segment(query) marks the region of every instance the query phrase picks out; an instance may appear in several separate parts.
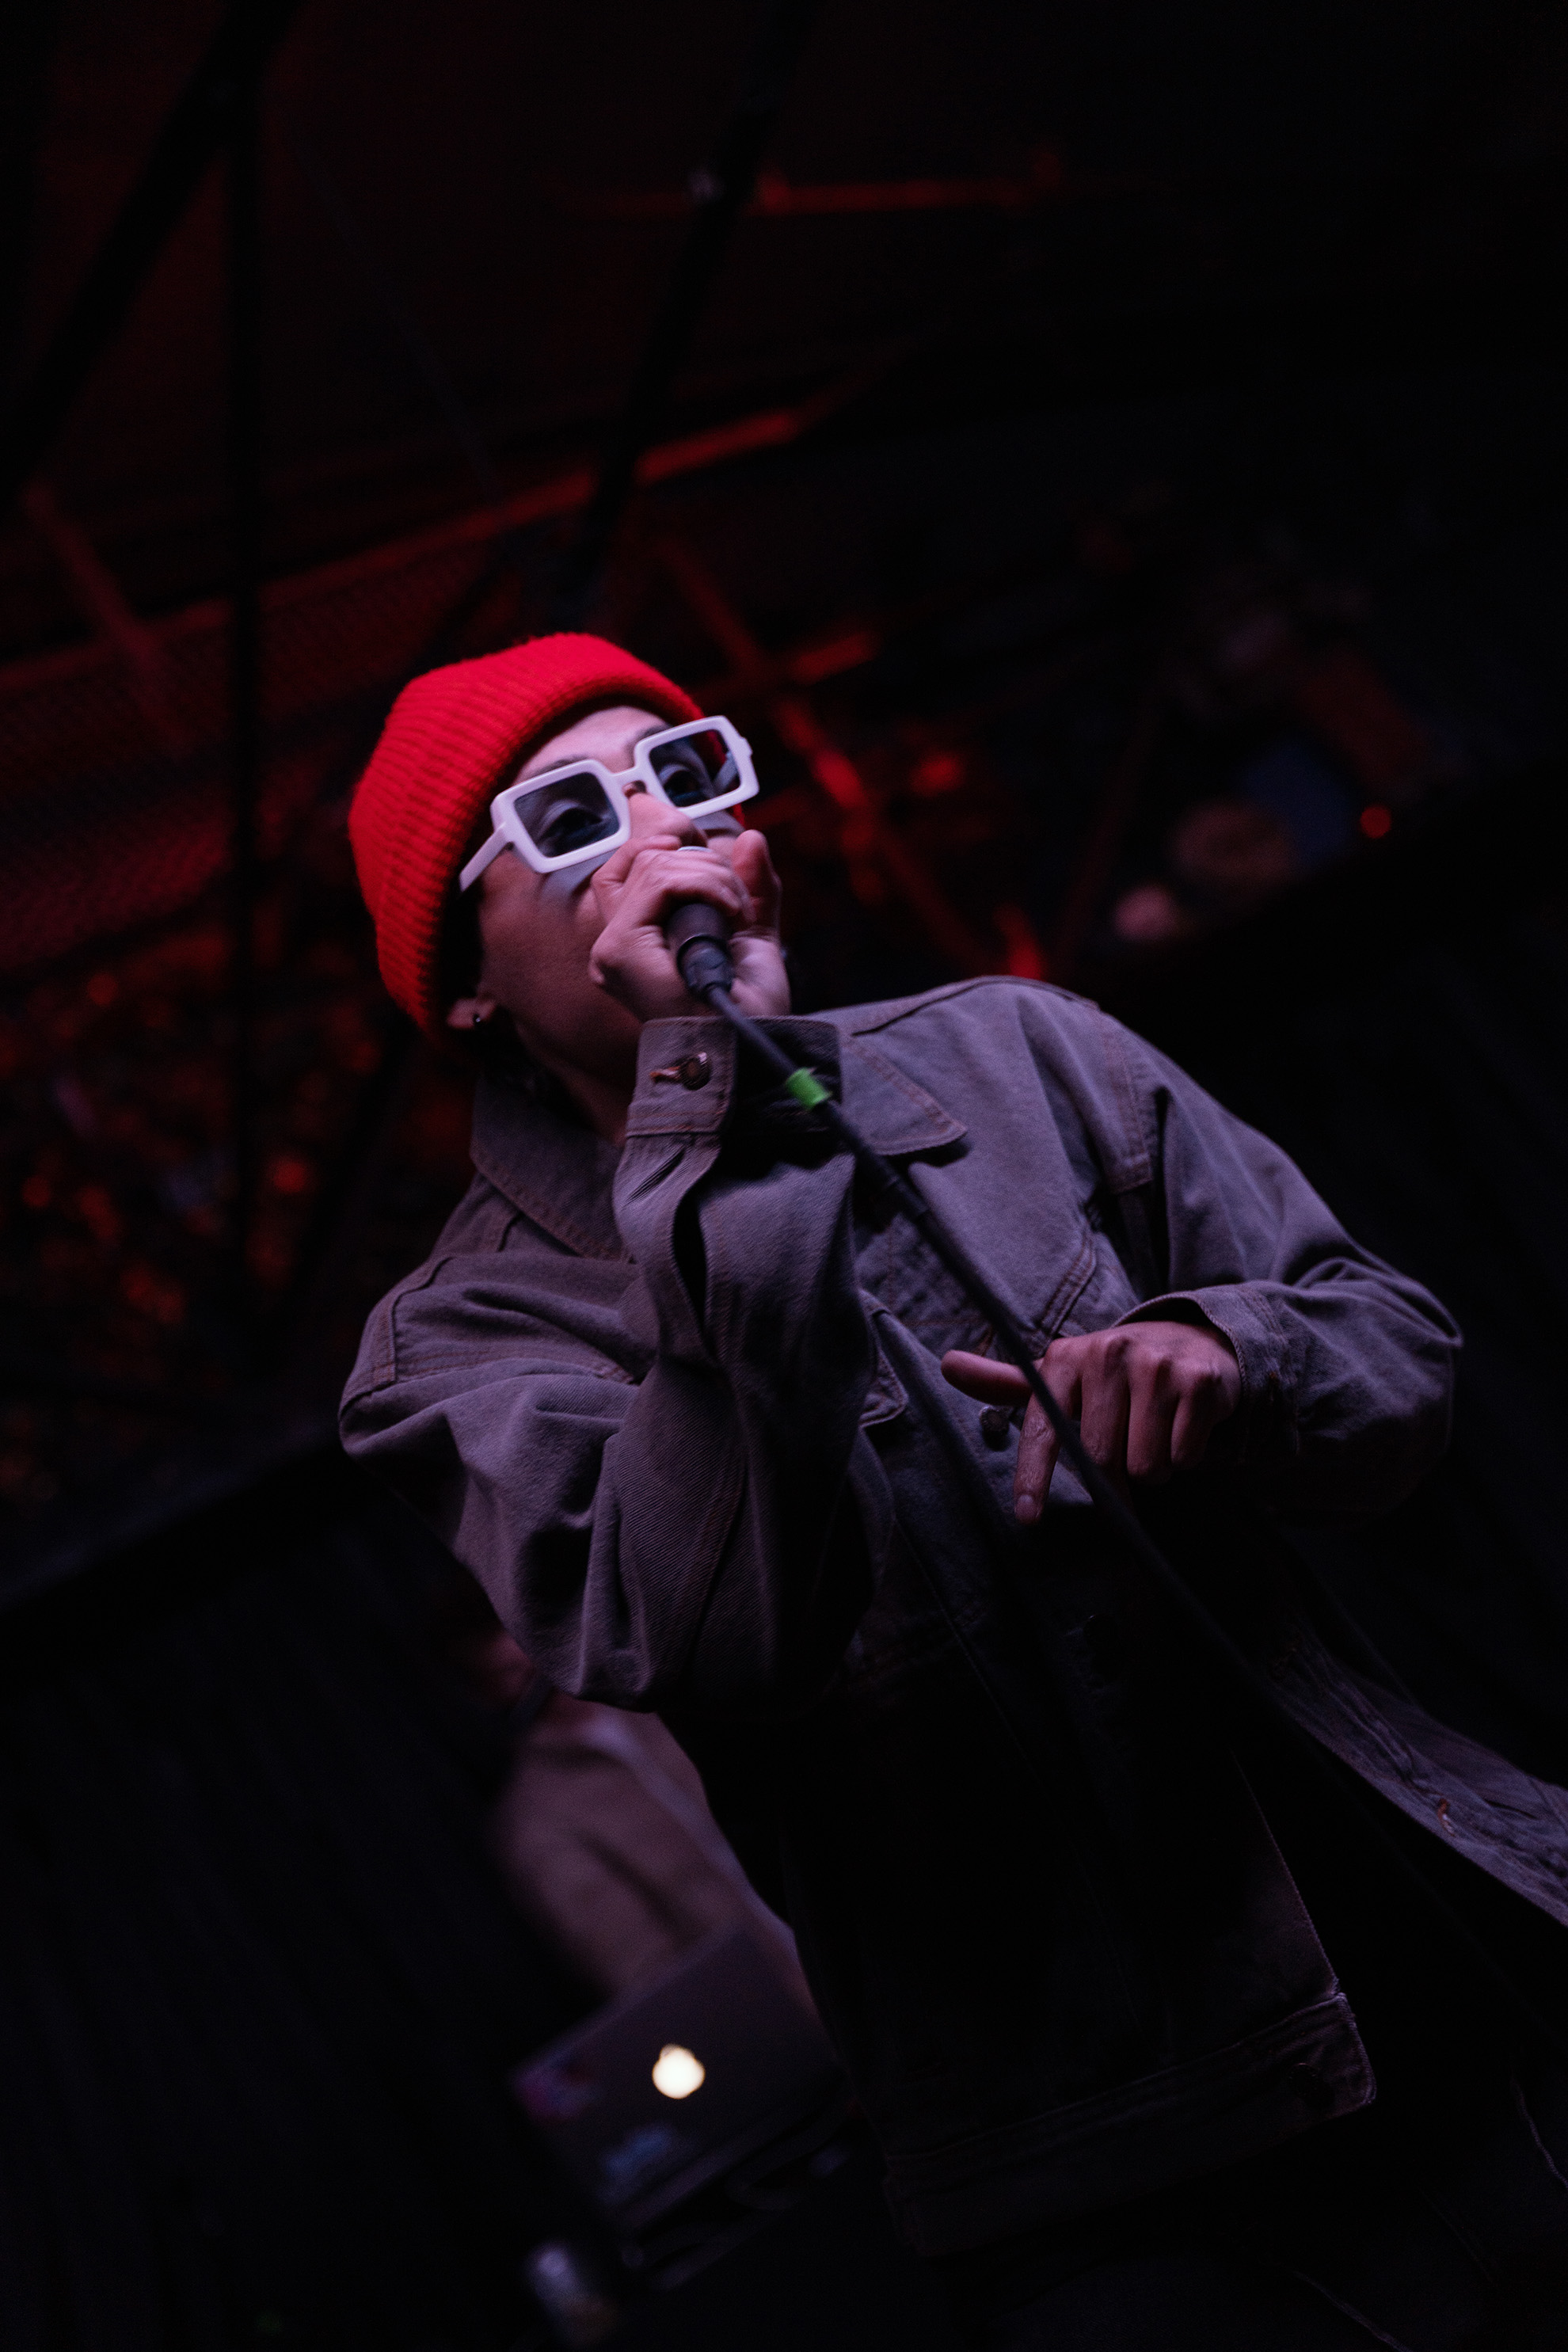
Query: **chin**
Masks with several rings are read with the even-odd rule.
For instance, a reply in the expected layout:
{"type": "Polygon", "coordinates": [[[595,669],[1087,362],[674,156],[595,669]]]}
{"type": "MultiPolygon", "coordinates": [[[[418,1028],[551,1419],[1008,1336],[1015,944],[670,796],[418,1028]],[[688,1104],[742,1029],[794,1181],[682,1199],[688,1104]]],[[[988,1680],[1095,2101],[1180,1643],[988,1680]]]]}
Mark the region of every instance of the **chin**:
{"type": "Polygon", "coordinates": [[[611,998],[596,1001],[588,1016],[555,1030],[513,1020],[522,1042],[533,1057],[565,1077],[574,1071],[601,1083],[633,1085],[642,1024],[611,998]]]}

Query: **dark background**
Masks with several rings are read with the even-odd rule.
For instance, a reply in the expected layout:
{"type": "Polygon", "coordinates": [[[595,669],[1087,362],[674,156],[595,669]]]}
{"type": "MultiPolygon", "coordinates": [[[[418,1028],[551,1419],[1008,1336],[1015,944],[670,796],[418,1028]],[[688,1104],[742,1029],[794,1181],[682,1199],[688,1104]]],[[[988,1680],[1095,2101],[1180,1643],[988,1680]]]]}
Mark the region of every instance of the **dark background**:
{"type": "MultiPolygon", "coordinates": [[[[500,2075],[580,2003],[509,1918],[481,1850],[500,1736],[445,1675],[430,1634],[445,1564],[335,1457],[331,1407],[369,1302],[420,1256],[466,1179],[465,1076],[409,1038],[384,1002],[345,849],[345,800],[393,691],[421,665],[510,643],[560,611],[562,567],[763,18],[754,7],[419,8],[305,0],[275,49],[261,100],[260,298],[237,363],[234,247],[223,142],[63,396],[38,402],[51,352],[221,12],[59,4],[11,12],[0,38],[0,341],[19,496],[0,523],[0,1499],[9,1520],[0,1756],[0,2259],[18,2346],[506,2346],[528,2326],[514,2272],[555,2194],[510,2115],[500,2075]],[[254,868],[236,891],[236,630],[250,581],[261,598],[254,868]],[[259,394],[260,475],[246,472],[246,392],[259,394]]],[[[1300,1538],[1390,1665],[1442,1715],[1568,1783],[1568,1587],[1559,1508],[1568,1110],[1563,1080],[1564,176],[1568,14],[1561,5],[956,5],[829,0],[800,55],[758,183],[657,419],[651,457],[582,611],[740,720],[756,745],[803,1007],[1005,969],[1096,994],[1288,1146],[1357,1234],[1437,1289],[1468,1339],[1451,1460],[1386,1523],[1300,1538]]],[[[917,2340],[920,2320],[860,2182],[816,2216],[817,2257],[749,2256],[756,2341],[917,2340]]],[[[722,2269],[658,2320],[692,2344],[724,2327],[722,2269]]]]}

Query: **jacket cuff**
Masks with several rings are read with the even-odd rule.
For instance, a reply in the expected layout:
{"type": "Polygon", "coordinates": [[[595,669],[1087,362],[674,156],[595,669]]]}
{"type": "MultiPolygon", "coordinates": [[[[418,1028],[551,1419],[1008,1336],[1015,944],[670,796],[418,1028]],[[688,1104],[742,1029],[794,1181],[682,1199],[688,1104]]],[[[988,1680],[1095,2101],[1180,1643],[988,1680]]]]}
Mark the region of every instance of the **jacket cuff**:
{"type": "MultiPolygon", "coordinates": [[[[712,1360],[703,1328],[702,1278],[689,1250],[684,1265],[678,1229],[687,1197],[719,1164],[726,1126],[745,1099],[738,1095],[736,1034],[721,1017],[696,1014],[650,1021],[640,1034],[637,1078],[612,1197],[623,1244],[639,1265],[654,1320],[644,1336],[666,1357],[693,1364],[709,1364],[712,1360]]],[[[762,1024],[795,1059],[821,1069],[825,1083],[837,1087],[837,1033],[826,1024],[782,1017],[762,1024]]],[[[636,1325],[637,1309],[630,1301],[623,1311],[636,1325]]],[[[808,1117],[785,1097],[797,1119],[808,1117]]]]}
{"type": "Polygon", "coordinates": [[[1226,1449],[1233,1459],[1248,1461],[1297,1450],[1295,1400],[1287,1338],[1261,1286],[1237,1282],[1147,1299],[1118,1318],[1118,1324],[1165,1319],[1209,1326],[1228,1341],[1240,1372],[1243,1395],[1231,1423],[1226,1449]]]}
{"type": "MultiPolygon", "coordinates": [[[[736,1034],[721,1017],[695,1013],[649,1021],[640,1035],[637,1083],[627,1118],[626,1137],[717,1136],[737,1103],[736,1034]]],[[[757,1024],[797,1063],[812,1069],[837,1091],[839,1035],[830,1024],[796,1016],[776,1016],[757,1024]]],[[[772,1082],[764,1082],[761,1091],[772,1093],[772,1082]]]]}

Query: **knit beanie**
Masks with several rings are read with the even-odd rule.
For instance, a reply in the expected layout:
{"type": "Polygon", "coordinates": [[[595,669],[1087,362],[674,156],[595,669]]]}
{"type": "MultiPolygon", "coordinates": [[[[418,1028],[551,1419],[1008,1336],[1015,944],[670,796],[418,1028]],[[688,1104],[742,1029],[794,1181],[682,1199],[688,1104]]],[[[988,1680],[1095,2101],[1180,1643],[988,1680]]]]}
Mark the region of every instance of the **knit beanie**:
{"type": "Polygon", "coordinates": [[[439,1001],[439,949],[444,908],[470,835],[489,802],[542,740],[589,709],[624,704],[645,708],[674,725],[702,715],[682,689],[629,653],[597,636],[573,633],[540,637],[496,654],[446,666],[416,677],[397,697],[351,805],[349,830],[360,886],[374,923],[381,975],[395,1001],[429,1034],[439,1034],[447,1007],[439,1001]]]}

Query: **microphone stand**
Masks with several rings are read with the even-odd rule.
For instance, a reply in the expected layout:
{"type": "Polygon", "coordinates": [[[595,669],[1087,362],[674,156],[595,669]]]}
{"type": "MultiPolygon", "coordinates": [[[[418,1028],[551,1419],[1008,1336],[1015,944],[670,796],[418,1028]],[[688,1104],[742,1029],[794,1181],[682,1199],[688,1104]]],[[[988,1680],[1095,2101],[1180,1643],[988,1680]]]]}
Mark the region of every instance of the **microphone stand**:
{"type": "Polygon", "coordinates": [[[673,909],[665,932],[689,992],[729,1024],[741,1045],[851,1154],[873,1202],[885,1202],[912,1224],[991,1326],[999,1351],[1023,1373],[1065,1456],[1094,1505],[1173,1608],[1211,1675],[1219,1696],[1256,1729],[1285,1741],[1318,1788],[1350,1812],[1390,1868],[1443,1927],[1520,2022],[1568,2070],[1568,2042],[1542,2017],[1503,1965],[1392,1835],[1344,1770],[1290,1715],[1275,1691],[1192,1590],[1083,1444],[1078,1429],[1045,1383],[1025,1328],[917,1187],[861,1135],[816,1074],[795,1064],[763,1028],[735,1005],[728,934],[720,912],[696,900],[673,909]]]}

